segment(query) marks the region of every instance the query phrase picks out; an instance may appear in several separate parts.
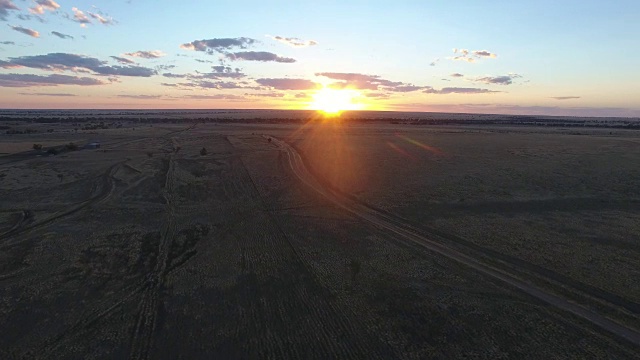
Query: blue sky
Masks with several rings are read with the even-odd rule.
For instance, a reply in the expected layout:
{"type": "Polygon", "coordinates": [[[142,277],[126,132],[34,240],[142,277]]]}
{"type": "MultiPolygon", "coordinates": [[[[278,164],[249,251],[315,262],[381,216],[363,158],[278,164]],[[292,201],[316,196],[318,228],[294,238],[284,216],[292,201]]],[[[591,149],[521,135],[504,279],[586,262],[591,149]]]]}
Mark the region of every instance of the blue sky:
{"type": "Polygon", "coordinates": [[[640,116],[640,21],[640,1],[418,1],[336,1],[310,2],[276,1],[106,1],[0,0],[0,108],[308,108],[319,89],[348,89],[358,94],[353,100],[367,109],[609,116],[640,116]]]}

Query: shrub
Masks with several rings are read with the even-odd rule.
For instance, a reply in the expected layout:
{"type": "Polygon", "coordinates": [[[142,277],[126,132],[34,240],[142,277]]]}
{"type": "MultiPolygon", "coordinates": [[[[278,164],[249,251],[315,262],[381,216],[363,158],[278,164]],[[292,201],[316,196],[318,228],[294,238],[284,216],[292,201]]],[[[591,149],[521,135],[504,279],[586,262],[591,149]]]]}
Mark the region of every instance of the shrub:
{"type": "Polygon", "coordinates": [[[200,155],[203,156],[207,155],[207,152],[206,148],[203,147],[200,151],[200,155]]]}
{"type": "Polygon", "coordinates": [[[74,151],[78,150],[78,146],[75,143],[71,142],[69,144],[65,145],[65,147],[67,150],[74,151]]]}
{"type": "Polygon", "coordinates": [[[56,148],[52,148],[48,150],[47,153],[51,155],[57,155],[59,153],[58,150],[54,149],[56,148]]]}
{"type": "Polygon", "coordinates": [[[33,144],[33,148],[34,150],[38,150],[38,151],[42,150],[42,145],[40,144],[33,144]]]}
{"type": "Polygon", "coordinates": [[[153,153],[152,152],[148,152],[146,153],[149,158],[153,157],[153,153]]]}

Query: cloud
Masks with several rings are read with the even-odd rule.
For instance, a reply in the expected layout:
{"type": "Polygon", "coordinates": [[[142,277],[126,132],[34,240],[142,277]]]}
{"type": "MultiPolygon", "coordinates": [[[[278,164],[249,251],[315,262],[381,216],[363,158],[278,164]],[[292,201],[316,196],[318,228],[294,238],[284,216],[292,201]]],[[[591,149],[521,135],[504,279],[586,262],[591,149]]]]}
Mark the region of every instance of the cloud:
{"type": "Polygon", "coordinates": [[[34,96],[42,96],[61,97],[74,97],[79,95],[67,93],[17,93],[21,95],[34,96]]]}
{"type": "Polygon", "coordinates": [[[318,44],[316,41],[312,40],[304,40],[294,37],[290,37],[272,36],[266,35],[269,37],[275,40],[293,47],[299,47],[297,48],[303,47],[314,46],[318,44]]]}
{"type": "Polygon", "coordinates": [[[220,38],[197,40],[180,45],[180,48],[195,51],[201,51],[209,53],[217,52],[221,53],[227,50],[235,48],[245,49],[257,42],[257,40],[240,36],[239,38],[220,38]]]}
{"type": "Polygon", "coordinates": [[[441,60],[438,58],[436,59],[429,64],[429,66],[436,66],[436,64],[441,60]]]}
{"type": "Polygon", "coordinates": [[[5,45],[15,45],[15,42],[11,41],[3,41],[1,42],[0,43],[0,44],[5,45]]]}
{"type": "Polygon", "coordinates": [[[160,83],[161,86],[173,87],[177,87],[179,86],[178,84],[168,83],[160,83]]]}
{"type": "Polygon", "coordinates": [[[181,74],[167,73],[163,73],[162,76],[169,78],[185,78],[189,76],[188,74],[181,74]]]}
{"type": "Polygon", "coordinates": [[[91,20],[84,13],[84,12],[73,6],[72,10],[73,14],[74,14],[72,20],[76,22],[81,24],[81,26],[84,26],[91,23],[91,20]]]}
{"type": "Polygon", "coordinates": [[[486,50],[475,50],[471,53],[473,53],[473,55],[480,58],[485,57],[492,58],[496,58],[497,56],[497,55],[486,50]]]}
{"type": "Polygon", "coordinates": [[[342,80],[331,84],[328,86],[335,89],[346,89],[344,88],[363,90],[381,90],[395,92],[409,92],[423,89],[426,87],[417,86],[401,82],[397,82],[384,79],[377,75],[371,75],[355,73],[346,73],[325,72],[321,73],[316,73],[315,75],[329,78],[335,80],[342,80]]]}
{"type": "Polygon", "coordinates": [[[161,95],[130,95],[124,94],[122,95],[117,95],[117,97],[126,98],[143,99],[157,99],[161,97],[161,95]]]}
{"type": "Polygon", "coordinates": [[[8,11],[11,10],[21,10],[10,0],[0,0],[0,20],[6,21],[6,17],[8,16],[8,11]]]}
{"type": "Polygon", "coordinates": [[[578,96],[561,96],[557,97],[551,97],[552,99],[559,100],[566,100],[579,99],[582,97],[578,96]]]}
{"type": "Polygon", "coordinates": [[[429,94],[473,94],[492,93],[496,93],[500,91],[494,91],[486,89],[474,88],[447,87],[440,89],[442,90],[437,90],[430,87],[422,92],[429,94]]]}
{"type": "Polygon", "coordinates": [[[88,70],[100,75],[128,76],[135,77],[149,77],[156,74],[155,70],[149,68],[138,66],[108,66],[106,62],[98,59],[81,55],[62,53],[50,53],[45,55],[27,56],[12,58],[8,61],[0,61],[0,67],[15,67],[17,66],[52,71],[77,71],[88,70]]]}
{"type": "Polygon", "coordinates": [[[26,87],[47,86],[70,85],[89,86],[106,84],[105,83],[95,78],[71,76],[66,75],[54,74],[46,76],[27,74],[0,74],[0,87],[26,87]]]}
{"type": "Polygon", "coordinates": [[[54,11],[56,11],[61,6],[59,4],[52,0],[36,0],[36,6],[29,8],[29,11],[34,14],[40,14],[38,15],[44,14],[45,10],[54,11]]]}
{"type": "Polygon", "coordinates": [[[122,64],[134,64],[136,63],[132,60],[123,57],[113,56],[109,56],[114,59],[118,62],[122,64]]]}
{"type": "Polygon", "coordinates": [[[165,53],[159,50],[154,50],[150,51],[139,51],[127,53],[124,54],[125,56],[136,57],[147,59],[153,59],[162,57],[167,55],[165,53]]]}
{"type": "Polygon", "coordinates": [[[56,36],[62,39],[74,39],[74,37],[70,35],[64,34],[56,31],[52,31],[51,34],[56,36]]]}
{"type": "Polygon", "coordinates": [[[199,100],[247,100],[245,97],[236,95],[224,94],[216,94],[214,95],[188,95],[183,97],[185,98],[199,100]]]}
{"type": "Polygon", "coordinates": [[[275,93],[271,92],[273,93],[252,93],[254,94],[247,93],[243,94],[246,96],[259,97],[281,98],[285,96],[285,94],[283,93],[275,93]]]}
{"type": "Polygon", "coordinates": [[[260,51],[246,51],[242,52],[238,52],[225,54],[227,58],[234,61],[238,60],[253,61],[269,62],[288,63],[293,63],[297,61],[293,58],[281,57],[276,54],[268,52],[260,51]]]}
{"type": "Polygon", "coordinates": [[[364,95],[367,97],[381,99],[386,99],[390,98],[391,95],[387,93],[373,92],[371,92],[364,95]]]}
{"type": "Polygon", "coordinates": [[[459,73],[454,73],[449,76],[453,77],[458,78],[465,76],[463,74],[459,73]]]}
{"type": "Polygon", "coordinates": [[[90,15],[89,16],[104,25],[112,25],[116,22],[110,17],[104,17],[101,15],[96,13],[88,12],[86,13],[90,15]]]}
{"type": "Polygon", "coordinates": [[[474,79],[475,82],[479,82],[487,84],[508,85],[512,84],[514,79],[522,76],[515,74],[511,74],[509,75],[491,77],[493,76],[487,76],[474,79]]]}
{"type": "Polygon", "coordinates": [[[496,54],[486,50],[476,50],[470,51],[466,49],[460,49],[454,48],[453,51],[454,54],[460,54],[449,59],[456,61],[465,61],[471,63],[475,63],[476,59],[489,58],[496,58],[497,56],[496,54]]]}
{"type": "Polygon", "coordinates": [[[275,78],[262,78],[255,81],[262,86],[267,86],[279,90],[309,90],[321,88],[320,84],[314,82],[310,80],[304,79],[275,78]]]}
{"type": "Polygon", "coordinates": [[[14,26],[8,25],[14,30],[30,36],[37,38],[40,36],[39,32],[31,29],[26,28],[19,26],[14,26]]]}

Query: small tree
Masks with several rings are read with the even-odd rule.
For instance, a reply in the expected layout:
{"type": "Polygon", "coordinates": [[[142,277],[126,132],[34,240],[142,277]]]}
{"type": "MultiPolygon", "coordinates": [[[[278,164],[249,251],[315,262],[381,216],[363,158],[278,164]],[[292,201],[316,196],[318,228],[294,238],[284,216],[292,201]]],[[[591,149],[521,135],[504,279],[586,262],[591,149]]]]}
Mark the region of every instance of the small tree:
{"type": "Polygon", "coordinates": [[[203,147],[200,151],[200,155],[203,156],[207,155],[207,152],[206,148],[203,147]]]}
{"type": "Polygon", "coordinates": [[[42,150],[42,144],[33,144],[33,149],[38,151],[42,150]]]}

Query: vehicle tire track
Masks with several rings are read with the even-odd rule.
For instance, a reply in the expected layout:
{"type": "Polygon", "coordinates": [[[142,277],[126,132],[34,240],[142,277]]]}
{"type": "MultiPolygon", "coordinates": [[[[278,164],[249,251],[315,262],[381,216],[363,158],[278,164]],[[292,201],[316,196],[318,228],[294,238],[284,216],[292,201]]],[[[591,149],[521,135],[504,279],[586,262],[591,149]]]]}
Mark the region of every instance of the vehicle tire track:
{"type": "Polygon", "coordinates": [[[160,304],[160,296],[164,283],[167,274],[171,268],[170,250],[176,234],[175,207],[174,191],[175,183],[175,153],[169,154],[169,162],[165,180],[163,195],[166,201],[166,219],[163,227],[161,231],[161,237],[156,265],[152,273],[147,275],[147,285],[143,291],[139,306],[138,314],[131,339],[131,346],[130,359],[148,359],[153,345],[154,335],[157,324],[157,317],[160,304]]]}
{"type": "MultiPolygon", "coordinates": [[[[40,221],[36,221],[29,226],[19,227],[13,230],[0,235],[0,240],[12,237],[50,224],[68,216],[75,214],[92,205],[103,202],[109,198],[113,193],[115,187],[115,183],[113,180],[113,175],[124,162],[124,161],[115,164],[108,168],[106,172],[101,177],[100,192],[94,196],[82,202],[77,206],[55,214],[40,221]]],[[[0,249],[12,246],[21,241],[19,241],[5,243],[0,249]]]]}
{"type": "Polygon", "coordinates": [[[512,269],[500,267],[464,253],[457,249],[426,237],[418,230],[398,219],[385,214],[339,193],[326,186],[322,185],[306,168],[303,158],[294,148],[284,141],[271,137],[287,154],[289,165],[295,176],[303,183],[341,208],[370,223],[377,227],[395,235],[395,240],[402,243],[418,247],[439,254],[507,284],[523,292],[557,308],[586,320],[597,327],[622,339],[637,346],[640,346],[640,331],[608,318],[593,310],[557,294],[548,291],[520,278],[512,269]]]}

